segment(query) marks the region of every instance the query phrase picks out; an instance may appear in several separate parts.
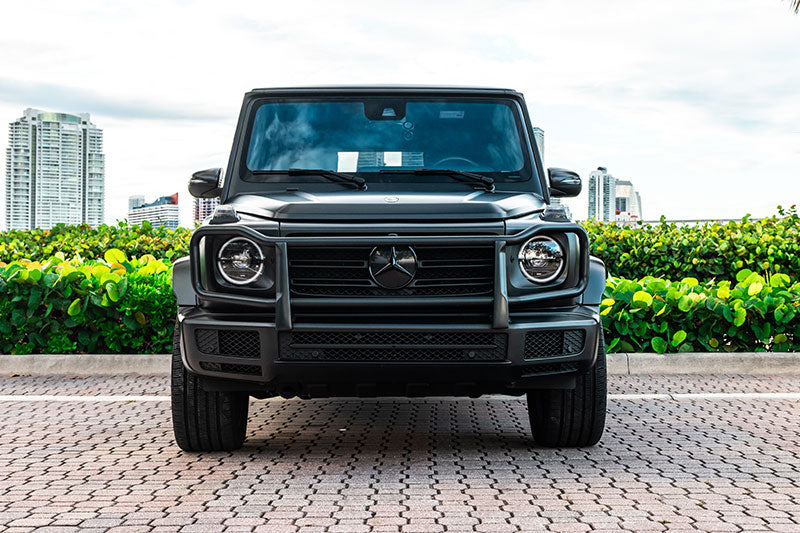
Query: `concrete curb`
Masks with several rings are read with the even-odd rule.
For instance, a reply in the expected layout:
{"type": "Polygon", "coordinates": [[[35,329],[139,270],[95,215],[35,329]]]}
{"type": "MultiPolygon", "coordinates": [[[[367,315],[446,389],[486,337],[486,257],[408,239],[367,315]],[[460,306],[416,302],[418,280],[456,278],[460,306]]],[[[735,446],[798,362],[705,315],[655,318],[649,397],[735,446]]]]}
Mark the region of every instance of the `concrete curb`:
{"type": "MultiPolygon", "coordinates": [[[[786,353],[690,353],[661,355],[653,353],[625,353],[609,354],[607,360],[608,372],[612,375],[701,375],[724,374],[773,375],[800,374],[800,352],[786,353]]],[[[55,355],[36,354],[32,355],[0,355],[0,375],[66,376],[130,375],[165,376],[170,374],[171,358],[170,354],[77,354],[55,355]]]]}
{"type": "Polygon", "coordinates": [[[169,375],[171,364],[171,354],[33,354],[31,355],[0,355],[0,377],[11,374],[41,376],[85,376],[108,375],[141,375],[154,376],[169,375]]]}

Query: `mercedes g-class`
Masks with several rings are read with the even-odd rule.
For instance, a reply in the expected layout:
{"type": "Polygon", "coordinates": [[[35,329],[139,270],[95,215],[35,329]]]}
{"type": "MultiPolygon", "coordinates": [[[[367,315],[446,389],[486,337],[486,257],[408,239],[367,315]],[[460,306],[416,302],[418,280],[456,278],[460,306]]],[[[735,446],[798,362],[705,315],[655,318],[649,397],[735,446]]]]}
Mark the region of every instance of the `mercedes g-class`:
{"type": "Polygon", "coordinates": [[[606,402],[606,362],[599,307],[605,284],[605,265],[589,255],[588,234],[552,199],[578,195],[582,183],[576,173],[554,167],[545,171],[523,95],[507,89],[432,87],[327,87],[253,90],[245,95],[227,168],[195,172],[188,185],[192,196],[220,199],[220,206],[191,235],[190,256],[174,263],[173,285],[178,307],[172,369],[172,416],[176,441],[184,451],[236,450],[245,440],[249,397],[322,398],[337,397],[526,395],[534,442],[549,447],[594,445],[604,430],[606,402]]]}

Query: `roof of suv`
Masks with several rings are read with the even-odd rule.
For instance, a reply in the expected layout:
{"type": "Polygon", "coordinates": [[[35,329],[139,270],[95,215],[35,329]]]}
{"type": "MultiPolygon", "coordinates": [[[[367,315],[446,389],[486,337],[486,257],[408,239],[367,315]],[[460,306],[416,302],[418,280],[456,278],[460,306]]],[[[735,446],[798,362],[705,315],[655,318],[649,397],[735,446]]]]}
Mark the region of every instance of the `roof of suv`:
{"type": "Polygon", "coordinates": [[[279,88],[256,88],[247,93],[252,96],[282,94],[296,94],[301,95],[326,93],[347,94],[420,94],[493,95],[510,95],[521,96],[518,92],[512,89],[502,88],[457,86],[407,85],[334,85],[328,86],[283,87],[279,88]]]}

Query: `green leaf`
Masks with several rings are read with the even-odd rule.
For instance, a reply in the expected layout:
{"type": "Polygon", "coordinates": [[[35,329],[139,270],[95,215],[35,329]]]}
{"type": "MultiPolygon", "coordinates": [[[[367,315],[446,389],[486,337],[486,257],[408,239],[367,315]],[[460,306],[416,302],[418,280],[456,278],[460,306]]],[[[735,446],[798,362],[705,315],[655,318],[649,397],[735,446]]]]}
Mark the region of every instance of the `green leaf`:
{"type": "Polygon", "coordinates": [[[113,302],[119,302],[120,296],[117,288],[117,284],[112,281],[105,282],[105,287],[108,298],[110,300],[113,302]]]}
{"type": "Polygon", "coordinates": [[[735,309],[735,315],[733,323],[737,327],[743,325],[746,319],[746,311],[743,307],[739,307],[735,309]]]}
{"type": "Polygon", "coordinates": [[[127,291],[128,285],[128,278],[123,276],[117,284],[117,291],[120,298],[124,296],[127,291]]]}
{"type": "Polygon", "coordinates": [[[127,259],[125,255],[121,250],[114,248],[107,250],[104,254],[104,258],[109,264],[120,263],[124,262],[127,259]]]}
{"type": "Polygon", "coordinates": [[[44,285],[50,288],[54,288],[58,282],[59,278],[59,275],[53,272],[47,272],[44,277],[44,285]]]}
{"type": "Polygon", "coordinates": [[[651,340],[651,344],[656,353],[662,354],[665,353],[668,347],[667,342],[663,338],[659,337],[653,337],[651,340]]]}
{"type": "Polygon", "coordinates": [[[134,316],[137,323],[141,325],[142,326],[146,325],[147,321],[147,320],[144,314],[140,311],[136,311],[134,316]]]}
{"type": "Polygon", "coordinates": [[[81,298],[76,298],[69,306],[67,310],[68,315],[73,317],[79,315],[81,312],[81,298]]]}
{"type": "Polygon", "coordinates": [[[762,283],[758,282],[756,282],[751,284],[748,288],[748,295],[750,296],[754,296],[760,293],[763,287],[762,283]]]}
{"type": "Polygon", "coordinates": [[[790,279],[788,275],[781,273],[776,273],[771,275],[770,280],[770,285],[773,287],[785,287],[789,285],[790,279]]]}
{"type": "Polygon", "coordinates": [[[678,303],[678,307],[681,311],[686,312],[690,311],[693,305],[693,301],[687,296],[682,296],[678,303]]]}
{"type": "Polygon", "coordinates": [[[653,301],[652,296],[648,293],[644,291],[638,291],[634,293],[632,300],[632,304],[637,307],[646,308],[651,306],[653,301]]]}
{"type": "Polygon", "coordinates": [[[673,335],[672,342],[671,340],[672,345],[676,347],[682,343],[683,343],[687,336],[687,333],[683,330],[679,330],[673,335]]]}

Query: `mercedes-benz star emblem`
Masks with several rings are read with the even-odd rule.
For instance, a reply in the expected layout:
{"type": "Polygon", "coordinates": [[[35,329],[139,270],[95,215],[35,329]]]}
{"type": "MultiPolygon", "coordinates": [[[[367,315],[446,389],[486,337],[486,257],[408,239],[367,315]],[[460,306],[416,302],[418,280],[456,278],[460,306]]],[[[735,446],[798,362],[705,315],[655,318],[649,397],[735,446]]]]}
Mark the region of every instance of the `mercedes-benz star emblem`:
{"type": "Polygon", "coordinates": [[[376,246],[369,255],[368,266],[370,274],[375,283],[386,289],[399,289],[405,287],[413,280],[417,270],[417,258],[412,248],[407,246],[376,246]]]}

